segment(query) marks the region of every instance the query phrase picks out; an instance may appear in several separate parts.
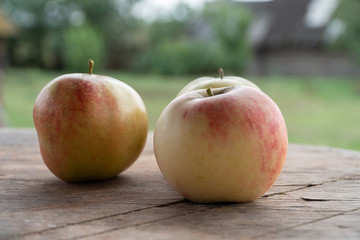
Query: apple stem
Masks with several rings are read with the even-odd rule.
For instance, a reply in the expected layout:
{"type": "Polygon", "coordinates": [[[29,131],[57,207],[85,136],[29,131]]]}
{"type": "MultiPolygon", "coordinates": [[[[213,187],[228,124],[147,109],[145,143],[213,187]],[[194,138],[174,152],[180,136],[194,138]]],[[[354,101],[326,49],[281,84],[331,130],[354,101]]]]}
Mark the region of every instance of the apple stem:
{"type": "Polygon", "coordinates": [[[87,73],[92,74],[94,65],[94,61],[91,59],[89,59],[88,62],[89,68],[89,72],[87,73]]]}
{"type": "Polygon", "coordinates": [[[224,73],[223,68],[220,68],[219,71],[220,78],[223,79],[224,75],[224,73]]]}
{"type": "Polygon", "coordinates": [[[210,87],[206,89],[206,91],[209,97],[210,96],[214,96],[214,94],[211,88],[212,87],[210,87]]]}

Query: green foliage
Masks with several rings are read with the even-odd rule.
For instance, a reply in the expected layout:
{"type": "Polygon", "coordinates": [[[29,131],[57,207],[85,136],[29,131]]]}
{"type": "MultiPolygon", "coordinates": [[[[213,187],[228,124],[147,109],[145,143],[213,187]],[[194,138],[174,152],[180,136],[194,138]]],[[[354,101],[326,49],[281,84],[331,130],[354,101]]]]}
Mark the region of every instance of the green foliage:
{"type": "MultiPolygon", "coordinates": [[[[97,48],[93,50],[88,49],[88,53],[95,53],[94,59],[99,57],[98,49],[102,49],[107,57],[101,56],[104,65],[111,65],[111,61],[121,62],[123,56],[117,53],[127,49],[131,40],[123,37],[125,32],[130,34],[134,28],[134,24],[136,24],[135,17],[130,14],[132,6],[139,0],[118,1],[116,0],[80,0],[76,1],[68,0],[38,0],[34,1],[24,0],[0,0],[0,5],[2,9],[15,23],[19,29],[18,35],[9,41],[8,48],[11,64],[15,66],[33,66],[57,69],[62,69],[70,66],[68,54],[63,54],[64,51],[71,54],[73,50],[77,51],[75,60],[81,60],[78,48],[91,47],[97,48]],[[87,39],[88,45],[82,39],[76,40],[77,35],[81,38],[87,35],[93,37],[96,31],[95,40],[87,39]],[[74,29],[78,29],[80,33],[76,34],[74,29]],[[76,46],[72,46],[71,43],[76,43],[76,46]]],[[[68,70],[79,69],[75,65],[68,70]]],[[[125,55],[123,62],[127,60],[125,55]]],[[[101,62],[97,61],[97,66],[101,62]]],[[[80,61],[77,65],[82,64],[80,61]]]]}
{"type": "Polygon", "coordinates": [[[241,72],[245,67],[250,55],[250,46],[248,43],[247,33],[251,18],[250,12],[245,8],[235,3],[228,3],[216,2],[213,4],[207,6],[204,10],[205,19],[210,23],[217,41],[222,48],[221,50],[224,57],[222,65],[225,68],[233,71],[237,73],[241,72]]]}
{"type": "Polygon", "coordinates": [[[103,67],[104,57],[104,41],[100,33],[92,27],[87,25],[82,26],[70,28],[64,31],[64,39],[62,47],[63,49],[62,53],[65,66],[66,69],[71,71],[78,72],[87,72],[87,63],[90,58],[94,60],[96,65],[96,69],[100,69],[103,67]]]}
{"type": "Polygon", "coordinates": [[[345,26],[345,31],[337,40],[333,45],[336,49],[343,51],[345,50],[348,54],[352,56],[360,63],[360,41],[359,43],[360,35],[360,0],[345,0],[340,2],[340,5],[333,17],[333,18],[341,21],[345,26]]]}
{"type": "Polygon", "coordinates": [[[189,17],[181,20],[173,19],[165,21],[159,21],[152,24],[149,29],[149,44],[144,51],[146,53],[138,55],[140,60],[134,64],[138,69],[152,71],[165,74],[190,74],[202,72],[213,72],[220,67],[235,73],[241,73],[245,67],[250,55],[250,48],[247,42],[247,37],[246,33],[251,19],[250,12],[241,5],[225,2],[215,2],[210,4],[201,12],[197,13],[185,8],[189,17]]]}
{"type": "Polygon", "coordinates": [[[223,57],[220,47],[212,43],[190,42],[184,38],[183,40],[165,41],[161,44],[157,45],[154,49],[150,49],[147,53],[142,56],[142,62],[137,65],[153,72],[165,74],[195,74],[201,72],[214,72],[219,66],[221,57],[223,57]]]}

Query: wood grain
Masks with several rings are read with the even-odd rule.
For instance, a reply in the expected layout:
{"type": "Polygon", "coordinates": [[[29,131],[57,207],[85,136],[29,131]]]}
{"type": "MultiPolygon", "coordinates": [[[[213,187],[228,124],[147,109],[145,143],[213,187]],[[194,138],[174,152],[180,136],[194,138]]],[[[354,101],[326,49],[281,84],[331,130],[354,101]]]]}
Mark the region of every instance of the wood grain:
{"type": "Polygon", "coordinates": [[[80,184],[71,184],[63,182],[52,175],[43,163],[39,152],[36,133],[33,129],[0,129],[0,239],[203,239],[307,239],[360,239],[360,152],[326,147],[290,144],[286,163],[283,172],[272,188],[261,198],[253,202],[240,204],[195,204],[184,199],[170,188],[164,180],[156,164],[152,148],[152,134],[149,133],[147,144],[140,158],[127,171],[112,179],[103,182],[80,184]]]}

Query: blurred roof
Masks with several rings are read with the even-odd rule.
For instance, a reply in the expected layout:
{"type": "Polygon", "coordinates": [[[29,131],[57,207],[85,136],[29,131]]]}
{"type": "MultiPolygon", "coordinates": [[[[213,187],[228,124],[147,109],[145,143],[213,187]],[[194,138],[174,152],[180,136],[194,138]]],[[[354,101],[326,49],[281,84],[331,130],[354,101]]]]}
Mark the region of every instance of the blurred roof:
{"type": "Polygon", "coordinates": [[[16,26],[5,16],[1,10],[0,11],[0,37],[7,38],[5,37],[10,37],[15,35],[17,31],[16,26]]]}
{"type": "Polygon", "coordinates": [[[275,0],[273,1],[258,3],[260,2],[245,3],[255,12],[255,18],[250,33],[251,40],[255,47],[262,49],[291,48],[312,48],[317,47],[322,44],[324,31],[329,23],[330,17],[337,6],[339,0],[275,0]]]}

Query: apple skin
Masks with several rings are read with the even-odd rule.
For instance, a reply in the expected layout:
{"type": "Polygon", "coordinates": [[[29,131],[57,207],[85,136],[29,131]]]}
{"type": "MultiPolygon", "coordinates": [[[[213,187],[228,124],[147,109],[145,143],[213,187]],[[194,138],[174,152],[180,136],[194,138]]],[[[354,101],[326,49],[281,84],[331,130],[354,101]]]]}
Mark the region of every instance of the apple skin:
{"type": "Polygon", "coordinates": [[[141,98],[134,89],[122,82],[110,77],[92,74],[68,74],[57,77],[44,87],[37,97],[33,111],[33,119],[38,136],[41,155],[43,160],[51,172],[59,178],[68,182],[78,182],[102,180],[113,177],[127,168],[135,161],[143,149],[147,137],[148,125],[146,108],[141,98]]]}
{"type": "Polygon", "coordinates": [[[239,77],[235,76],[227,76],[223,77],[221,73],[221,77],[217,78],[209,77],[204,77],[198,78],[190,82],[179,92],[177,96],[179,96],[185,93],[190,92],[195,90],[206,89],[210,87],[213,88],[218,88],[234,86],[247,86],[252,87],[258,90],[260,90],[260,88],[252,82],[244,78],[239,77]]]}
{"type": "Polygon", "coordinates": [[[180,194],[189,200],[202,203],[221,202],[246,202],[254,200],[262,196],[272,185],[279,175],[285,162],[288,144],[287,131],[284,119],[277,105],[263,92],[251,87],[234,87],[213,89],[214,96],[208,96],[205,89],[186,93],[176,98],[164,109],[159,118],[154,133],[154,151],[158,165],[166,181],[180,194]]]}

